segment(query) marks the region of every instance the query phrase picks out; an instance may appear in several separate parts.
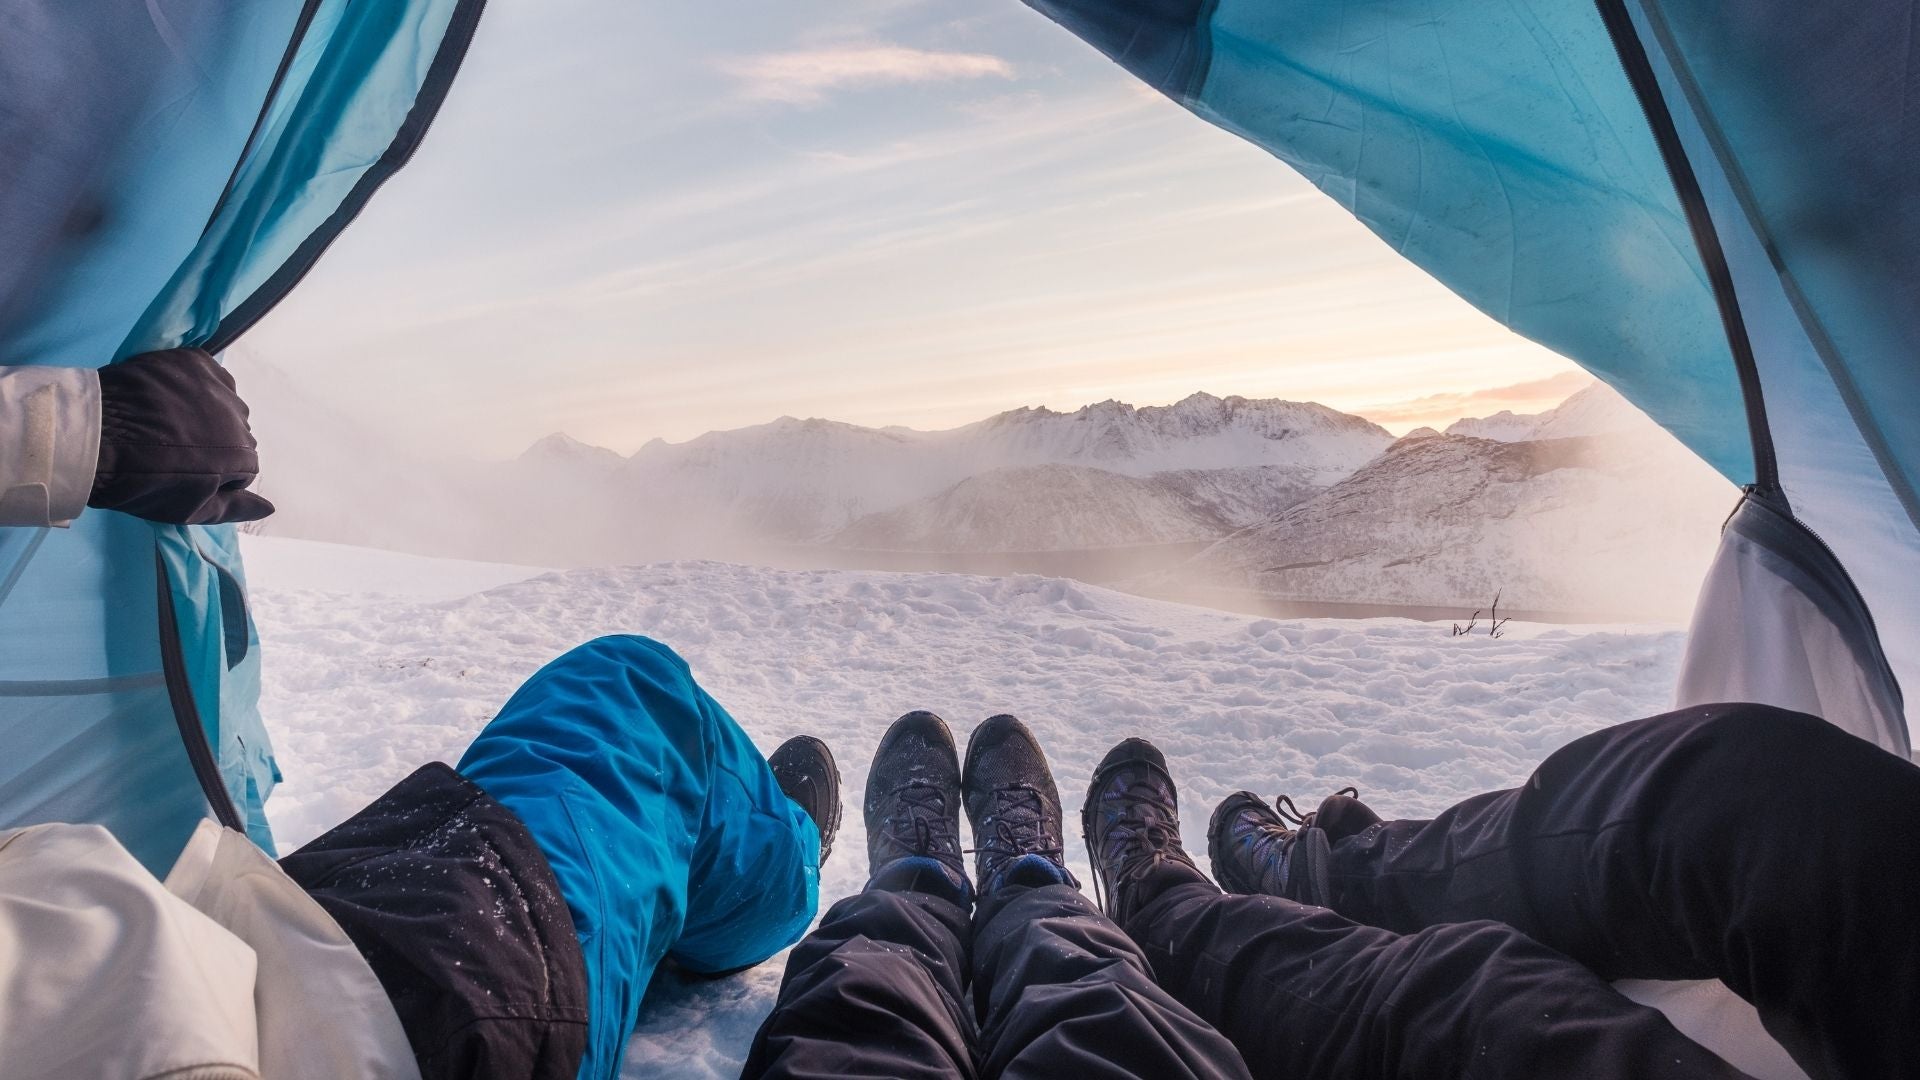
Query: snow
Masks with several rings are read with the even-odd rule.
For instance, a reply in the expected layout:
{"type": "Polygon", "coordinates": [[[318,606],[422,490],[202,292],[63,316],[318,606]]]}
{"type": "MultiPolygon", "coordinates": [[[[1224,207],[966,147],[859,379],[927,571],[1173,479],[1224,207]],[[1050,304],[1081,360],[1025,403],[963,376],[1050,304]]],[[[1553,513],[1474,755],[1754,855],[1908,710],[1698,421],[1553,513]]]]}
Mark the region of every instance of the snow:
{"type": "MultiPolygon", "coordinates": [[[[602,633],[641,633],[669,643],[767,751],[792,734],[815,733],[830,741],[844,778],[842,835],[823,873],[823,907],[858,888],[866,874],[860,800],[873,746],[900,712],[929,707],[947,718],[961,741],[987,715],[1011,710],[1033,726],[1048,752],[1071,816],[1102,753],[1123,736],[1149,735],[1165,750],[1183,794],[1185,840],[1198,852],[1212,805],[1239,787],[1309,801],[1350,782],[1388,816],[1428,816],[1466,795],[1517,783],[1549,752],[1588,731],[1667,707],[1683,635],[1670,627],[1507,625],[1504,637],[1450,637],[1448,625],[1397,619],[1275,621],[1174,604],[1054,578],[789,570],[704,561],[537,574],[528,568],[421,559],[273,538],[245,537],[252,595],[264,649],[263,706],[286,779],[267,806],[283,849],[290,850],[354,812],[425,760],[453,760],[524,677],[569,646],[602,633]]],[[[657,979],[630,1050],[627,1076],[735,1077],[753,1030],[771,1006],[784,958],[718,983],[657,979]]],[[[1087,881],[1085,852],[1069,822],[1069,863],[1087,881]]]]}
{"type": "Polygon", "coordinates": [[[335,592],[347,589],[358,592],[423,599],[451,599],[547,573],[545,568],[452,559],[442,559],[341,544],[263,536],[245,536],[243,546],[246,571],[249,581],[282,591],[315,590],[335,592]]]}

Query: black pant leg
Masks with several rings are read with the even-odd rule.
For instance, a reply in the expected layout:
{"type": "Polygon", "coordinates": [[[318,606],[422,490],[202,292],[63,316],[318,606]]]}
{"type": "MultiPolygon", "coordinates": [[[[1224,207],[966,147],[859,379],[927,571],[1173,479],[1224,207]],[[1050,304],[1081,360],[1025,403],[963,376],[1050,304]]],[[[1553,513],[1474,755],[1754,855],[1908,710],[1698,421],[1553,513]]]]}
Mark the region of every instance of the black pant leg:
{"type": "MultiPolygon", "coordinates": [[[[545,854],[518,816],[443,763],[424,765],[354,816],[281,860],[281,868],[326,910],[361,952],[391,999],[426,1080],[462,1080],[475,1076],[575,1080],[588,1047],[589,993],[585,962],[570,912],[545,854]]],[[[9,1073],[0,1049],[0,1075],[9,1073]]]]}
{"type": "Polygon", "coordinates": [[[1765,1026],[1812,1076],[1871,1080],[1920,1074],[1920,924],[1913,916],[1920,879],[1920,769],[1818,719],[1761,705],[1706,705],[1633,722],[1577,740],[1548,758],[1524,787],[1470,799],[1429,822],[1393,821],[1335,841],[1331,861],[1334,908],[1355,919],[1396,930],[1481,918],[1504,921],[1610,978],[1719,978],[1756,1007],[1765,1026]]]}
{"type": "Polygon", "coordinates": [[[1224,895],[1208,881],[1175,884],[1140,910],[1126,927],[1144,949],[1163,987],[1235,1042],[1254,1076],[1267,1080],[1337,1077],[1353,1080],[1530,1080],[1573,1076],[1587,1080],[1726,1080],[1744,1075],[1678,1032],[1658,1011],[1627,1000],[1586,968],[1497,922],[1442,925],[1408,936],[1352,922],[1335,913],[1277,897],[1224,895]]]}
{"type": "Polygon", "coordinates": [[[1009,886],[982,900],[975,928],[974,987],[982,1023],[982,1074],[986,1077],[1175,1080],[1182,1078],[1244,1078],[1249,1075],[1233,1045],[1155,984],[1141,952],[1132,940],[1071,885],[1027,886],[1009,886]]]}
{"type": "Polygon", "coordinates": [[[969,912],[951,900],[927,893],[871,889],[840,901],[791,953],[776,1005],[756,1035],[742,1074],[746,1078],[918,1080],[971,1080],[978,1075],[973,1064],[975,1025],[964,985],[968,970],[969,912]]]}

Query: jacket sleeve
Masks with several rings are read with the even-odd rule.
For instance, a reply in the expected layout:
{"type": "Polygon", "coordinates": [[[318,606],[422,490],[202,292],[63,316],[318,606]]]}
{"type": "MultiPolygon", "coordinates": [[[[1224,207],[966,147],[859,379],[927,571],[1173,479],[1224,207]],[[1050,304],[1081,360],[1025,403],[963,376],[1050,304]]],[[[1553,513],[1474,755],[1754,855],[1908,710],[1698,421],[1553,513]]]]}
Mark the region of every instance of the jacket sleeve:
{"type": "Polygon", "coordinates": [[[86,506],[93,486],[100,446],[101,400],[99,378],[94,369],[44,366],[0,366],[0,526],[67,526],[86,506]]]}

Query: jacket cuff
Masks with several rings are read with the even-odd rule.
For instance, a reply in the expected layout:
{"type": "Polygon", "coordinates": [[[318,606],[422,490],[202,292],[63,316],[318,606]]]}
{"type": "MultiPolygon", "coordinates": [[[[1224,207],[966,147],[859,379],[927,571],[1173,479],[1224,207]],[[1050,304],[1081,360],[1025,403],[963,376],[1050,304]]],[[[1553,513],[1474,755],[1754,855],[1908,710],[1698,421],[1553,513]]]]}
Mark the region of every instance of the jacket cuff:
{"type": "Polygon", "coordinates": [[[39,366],[0,366],[0,526],[66,526],[85,509],[93,486],[100,448],[101,400],[98,372],[90,368],[39,366]]]}

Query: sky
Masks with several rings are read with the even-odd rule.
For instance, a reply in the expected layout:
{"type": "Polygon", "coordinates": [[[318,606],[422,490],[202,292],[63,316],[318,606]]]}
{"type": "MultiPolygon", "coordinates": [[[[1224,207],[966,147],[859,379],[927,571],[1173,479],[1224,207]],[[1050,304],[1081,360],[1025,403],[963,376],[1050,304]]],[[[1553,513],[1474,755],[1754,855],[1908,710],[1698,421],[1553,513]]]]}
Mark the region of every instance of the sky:
{"type": "Polygon", "coordinates": [[[1513,335],[1432,282],[1281,162],[1192,116],[1016,0],[733,0],[721,5],[544,0],[490,6],[461,75],[424,145],[292,296],[249,335],[246,350],[284,370],[330,404],[382,424],[418,446],[465,456],[508,457],[553,430],[628,453],[655,436],[675,440],[788,415],[942,429],[1029,404],[1068,409],[1107,398],[1161,405],[1197,392],[1316,401],[1373,418],[1395,432],[1493,411],[1546,409],[1588,381],[1571,362],[1513,335]]]}

